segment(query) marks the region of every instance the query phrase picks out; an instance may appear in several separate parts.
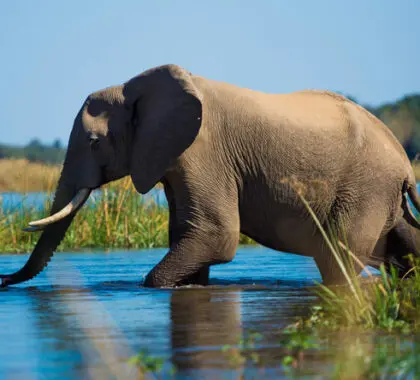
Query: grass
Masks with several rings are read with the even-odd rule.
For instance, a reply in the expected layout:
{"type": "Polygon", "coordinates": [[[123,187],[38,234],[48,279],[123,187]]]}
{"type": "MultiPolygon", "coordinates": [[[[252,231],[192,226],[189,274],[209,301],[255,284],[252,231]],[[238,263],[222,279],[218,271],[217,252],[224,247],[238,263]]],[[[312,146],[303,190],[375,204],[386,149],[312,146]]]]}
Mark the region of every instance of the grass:
{"type": "Polygon", "coordinates": [[[256,332],[249,331],[245,333],[244,337],[239,337],[237,344],[233,345],[224,345],[221,350],[231,366],[236,367],[240,366],[249,361],[255,364],[259,364],[261,362],[261,358],[256,349],[256,342],[261,339],[262,335],[256,332]]]}
{"type": "Polygon", "coordinates": [[[23,159],[0,159],[0,192],[28,192],[49,191],[57,182],[61,168],[57,166],[46,165],[41,163],[33,163],[23,159]]]}
{"type": "MultiPolygon", "coordinates": [[[[129,358],[127,362],[133,366],[137,369],[137,374],[136,378],[140,380],[145,379],[147,375],[149,378],[164,378],[162,374],[165,364],[165,359],[161,357],[157,357],[152,355],[146,350],[142,350],[137,354],[129,358]]],[[[170,365],[169,374],[172,378],[175,374],[175,367],[171,366],[170,365]]],[[[167,379],[167,374],[165,376],[167,379]]]]}
{"type": "MultiPolygon", "coordinates": [[[[94,195],[93,205],[85,205],[78,213],[57,250],[62,251],[73,251],[93,249],[132,249],[168,247],[168,221],[169,213],[166,207],[151,203],[145,204],[141,195],[136,192],[129,178],[125,178],[105,186],[100,197],[94,195]]],[[[23,232],[22,228],[27,226],[29,221],[44,218],[47,212],[34,209],[17,208],[14,212],[5,214],[0,207],[0,252],[7,253],[17,253],[30,252],[41,233],[31,233],[23,232]]],[[[241,234],[240,244],[255,244],[252,240],[241,234]]],[[[49,210],[51,206],[50,201],[45,201],[44,210],[49,210]]]]}

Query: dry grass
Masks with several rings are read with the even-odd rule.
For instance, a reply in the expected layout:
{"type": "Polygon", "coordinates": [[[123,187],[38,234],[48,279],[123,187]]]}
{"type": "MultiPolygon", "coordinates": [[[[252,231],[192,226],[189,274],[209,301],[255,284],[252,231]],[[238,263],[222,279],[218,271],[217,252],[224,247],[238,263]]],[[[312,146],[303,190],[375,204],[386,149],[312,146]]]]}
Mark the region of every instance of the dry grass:
{"type": "Polygon", "coordinates": [[[0,192],[21,192],[48,191],[54,188],[57,182],[61,168],[58,166],[52,166],[39,163],[33,163],[23,159],[0,159],[0,192]]]}

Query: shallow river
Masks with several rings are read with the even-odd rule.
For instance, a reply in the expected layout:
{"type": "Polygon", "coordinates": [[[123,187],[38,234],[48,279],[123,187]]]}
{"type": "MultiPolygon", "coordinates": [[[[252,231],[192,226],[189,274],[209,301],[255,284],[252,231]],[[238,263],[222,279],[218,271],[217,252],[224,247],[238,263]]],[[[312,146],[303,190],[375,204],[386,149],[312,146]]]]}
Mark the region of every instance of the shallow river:
{"type": "MultiPolygon", "coordinates": [[[[48,268],[34,280],[0,291],[0,379],[18,379],[135,378],[135,368],[127,363],[126,359],[146,348],[151,356],[165,358],[165,379],[171,367],[176,369],[175,378],[239,378],[241,374],[248,378],[277,378],[281,375],[278,331],[304,312],[314,299],[308,288],[315,280],[320,281],[319,273],[312,259],[280,253],[259,247],[239,248],[236,259],[232,263],[211,267],[211,285],[205,288],[151,289],[140,287],[143,277],[167,251],[161,249],[130,252],[56,254],[48,268]],[[256,331],[264,334],[259,346],[265,369],[259,369],[250,361],[234,366],[222,349],[225,344],[235,345],[247,331],[256,331]]],[[[26,256],[0,255],[1,273],[13,271],[24,263],[26,256]]],[[[322,372],[315,360],[306,363],[316,372],[321,373],[328,369],[328,363],[322,363],[322,372]]]]}

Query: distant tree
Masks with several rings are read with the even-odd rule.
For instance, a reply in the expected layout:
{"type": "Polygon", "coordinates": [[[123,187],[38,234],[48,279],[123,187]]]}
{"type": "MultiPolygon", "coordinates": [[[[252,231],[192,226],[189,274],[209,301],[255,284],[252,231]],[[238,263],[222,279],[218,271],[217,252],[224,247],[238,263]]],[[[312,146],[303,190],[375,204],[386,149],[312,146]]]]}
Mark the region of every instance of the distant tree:
{"type": "Polygon", "coordinates": [[[39,139],[32,139],[22,150],[24,157],[30,161],[35,162],[42,162],[51,164],[55,164],[62,163],[64,159],[65,152],[61,145],[60,140],[56,139],[51,145],[43,145],[39,139]]]}
{"type": "Polygon", "coordinates": [[[62,145],[60,140],[59,139],[55,139],[52,145],[52,147],[55,149],[62,149],[62,145]]]}
{"type": "Polygon", "coordinates": [[[409,95],[397,101],[397,102],[385,104],[376,108],[374,113],[379,118],[390,128],[404,147],[408,156],[412,160],[420,150],[420,95],[409,95]]]}
{"type": "Polygon", "coordinates": [[[37,138],[33,139],[28,143],[26,147],[30,149],[42,149],[43,146],[39,139],[35,139],[37,138]]]}

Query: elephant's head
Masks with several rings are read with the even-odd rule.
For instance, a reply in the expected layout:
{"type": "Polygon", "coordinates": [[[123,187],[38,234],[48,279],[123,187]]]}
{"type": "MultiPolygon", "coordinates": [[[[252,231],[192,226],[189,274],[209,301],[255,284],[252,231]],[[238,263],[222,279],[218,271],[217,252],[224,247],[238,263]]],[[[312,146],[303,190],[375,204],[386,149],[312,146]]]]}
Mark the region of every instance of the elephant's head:
{"type": "Polygon", "coordinates": [[[3,287],[31,279],[43,270],[63,237],[76,212],[87,199],[91,191],[110,181],[130,175],[137,190],[144,194],[163,178],[167,170],[192,143],[199,132],[202,114],[201,96],[194,84],[191,74],[176,65],[166,65],[149,70],[132,79],[120,86],[111,87],[92,94],[86,99],[75,119],[62,172],[55,195],[50,217],[30,223],[30,230],[44,230],[26,264],[18,271],[9,275],[0,275],[3,287]]]}

